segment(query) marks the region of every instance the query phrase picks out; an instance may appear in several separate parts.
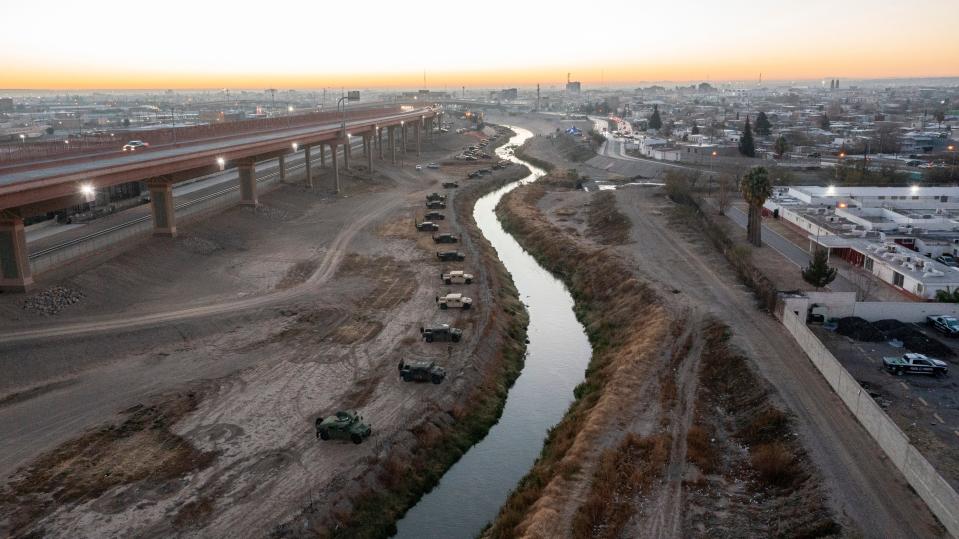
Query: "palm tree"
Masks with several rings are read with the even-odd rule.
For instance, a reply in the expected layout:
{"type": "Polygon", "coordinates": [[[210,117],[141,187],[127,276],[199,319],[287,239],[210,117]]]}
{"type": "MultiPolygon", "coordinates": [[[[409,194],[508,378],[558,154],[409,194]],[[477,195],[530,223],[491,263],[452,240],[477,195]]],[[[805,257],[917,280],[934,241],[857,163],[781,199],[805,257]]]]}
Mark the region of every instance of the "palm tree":
{"type": "Polygon", "coordinates": [[[767,169],[761,166],[750,169],[740,180],[740,190],[748,206],[747,238],[754,246],[761,247],[761,215],[763,204],[772,195],[772,185],[769,178],[767,169]]]}

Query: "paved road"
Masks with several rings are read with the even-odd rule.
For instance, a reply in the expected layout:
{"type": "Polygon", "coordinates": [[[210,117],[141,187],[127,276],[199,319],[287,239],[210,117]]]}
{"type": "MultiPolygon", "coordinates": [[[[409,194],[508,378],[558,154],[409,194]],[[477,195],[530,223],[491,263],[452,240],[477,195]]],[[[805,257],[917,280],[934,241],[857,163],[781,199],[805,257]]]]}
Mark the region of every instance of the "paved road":
{"type": "MultiPolygon", "coordinates": [[[[71,174],[90,172],[112,166],[146,164],[157,159],[173,157],[181,157],[200,152],[215,150],[226,150],[233,147],[266,142],[287,137],[316,134],[318,132],[339,129],[340,122],[252,134],[207,142],[191,142],[178,147],[152,150],[140,153],[119,153],[109,157],[93,156],[88,160],[25,170],[0,175],[0,187],[52,177],[71,174]]],[[[366,125],[377,120],[386,121],[409,117],[414,114],[421,114],[422,110],[399,114],[393,114],[379,118],[367,118],[347,122],[348,129],[350,125],[366,125]]]]}

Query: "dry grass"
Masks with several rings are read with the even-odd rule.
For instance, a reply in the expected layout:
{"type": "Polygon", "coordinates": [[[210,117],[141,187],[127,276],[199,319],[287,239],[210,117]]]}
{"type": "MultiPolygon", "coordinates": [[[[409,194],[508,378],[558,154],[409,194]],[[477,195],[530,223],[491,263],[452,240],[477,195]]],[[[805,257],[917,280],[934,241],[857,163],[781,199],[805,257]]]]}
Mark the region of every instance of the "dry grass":
{"type": "Polygon", "coordinates": [[[632,224],[628,217],[621,213],[616,206],[615,194],[611,191],[598,191],[591,196],[587,212],[587,234],[600,244],[609,245],[621,245],[629,242],[632,224]]]}
{"type": "Polygon", "coordinates": [[[757,475],[758,481],[764,485],[785,488],[792,486],[802,476],[797,463],[796,455],[782,442],[773,442],[752,447],[750,451],[750,462],[757,475]]]}
{"type": "Polygon", "coordinates": [[[705,474],[710,474],[715,473],[719,466],[720,462],[720,457],[717,445],[713,443],[714,437],[707,426],[699,425],[694,425],[687,431],[687,459],[698,467],[701,472],[705,474]]]}
{"type": "Polygon", "coordinates": [[[216,458],[216,453],[199,451],[183,438],[171,432],[170,428],[182,417],[195,409],[200,399],[199,394],[191,392],[176,395],[158,404],[147,406],[139,405],[128,411],[128,417],[118,425],[109,425],[72,440],[37,458],[31,466],[17,473],[0,496],[0,521],[8,517],[12,535],[19,535],[39,520],[59,507],[68,504],[77,504],[97,498],[113,487],[144,481],[159,483],[205,468],[216,458]]]}
{"type": "Polygon", "coordinates": [[[297,262],[289,268],[284,276],[276,286],[277,289],[287,289],[302,283],[306,281],[316,270],[318,266],[318,261],[314,259],[308,259],[297,262]]]}
{"type": "Polygon", "coordinates": [[[214,500],[206,496],[201,496],[195,500],[188,502],[181,507],[174,518],[173,523],[176,528],[197,528],[209,520],[215,508],[214,500]]]}
{"type": "Polygon", "coordinates": [[[593,477],[591,491],[586,502],[579,507],[573,519],[571,534],[574,539],[602,539],[619,537],[625,525],[633,513],[636,498],[648,490],[652,484],[662,476],[668,462],[671,436],[663,434],[644,438],[629,432],[618,447],[604,451],[600,458],[593,477]]]}

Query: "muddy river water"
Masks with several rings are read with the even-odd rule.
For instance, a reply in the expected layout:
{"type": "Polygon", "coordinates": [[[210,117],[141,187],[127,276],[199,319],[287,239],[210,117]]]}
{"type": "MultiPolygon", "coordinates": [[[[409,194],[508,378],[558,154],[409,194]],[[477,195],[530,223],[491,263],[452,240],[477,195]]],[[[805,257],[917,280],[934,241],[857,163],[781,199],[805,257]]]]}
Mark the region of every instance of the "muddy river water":
{"type": "MultiPolygon", "coordinates": [[[[451,539],[476,537],[495,516],[511,491],[532,466],[540,452],[548,430],[560,420],[572,401],[574,387],[582,381],[592,351],[582,326],[574,317],[572,297],[563,284],[544,269],[503,229],[494,212],[495,206],[505,194],[522,184],[532,182],[544,176],[545,172],[511,155],[511,151],[502,146],[496,153],[502,158],[526,165],[532,171],[529,176],[505,186],[479,199],[474,207],[474,218],[509,272],[529,313],[529,344],[523,370],[508,394],[502,417],[483,440],[470,449],[442,478],[436,488],[422,498],[397,524],[397,537],[408,539],[435,538],[451,539]]],[[[510,140],[510,144],[520,145],[533,135],[527,129],[511,127],[518,134],[510,140]]]]}

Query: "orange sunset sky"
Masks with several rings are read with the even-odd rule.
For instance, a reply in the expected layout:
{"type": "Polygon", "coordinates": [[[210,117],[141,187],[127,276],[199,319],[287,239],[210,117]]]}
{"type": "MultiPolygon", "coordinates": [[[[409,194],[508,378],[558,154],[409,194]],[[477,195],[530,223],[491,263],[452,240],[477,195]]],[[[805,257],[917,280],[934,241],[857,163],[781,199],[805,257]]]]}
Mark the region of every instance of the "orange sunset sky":
{"type": "Polygon", "coordinates": [[[203,2],[179,0],[145,4],[107,0],[15,2],[4,7],[7,24],[0,36],[0,88],[71,89],[116,88],[219,88],[422,87],[425,70],[427,87],[561,85],[568,71],[586,84],[627,85],[647,81],[753,80],[762,72],[764,80],[959,76],[959,37],[956,0],[747,1],[735,0],[664,2],[551,3],[492,0],[469,4],[436,1],[340,3],[338,8],[322,2],[203,2]]]}

